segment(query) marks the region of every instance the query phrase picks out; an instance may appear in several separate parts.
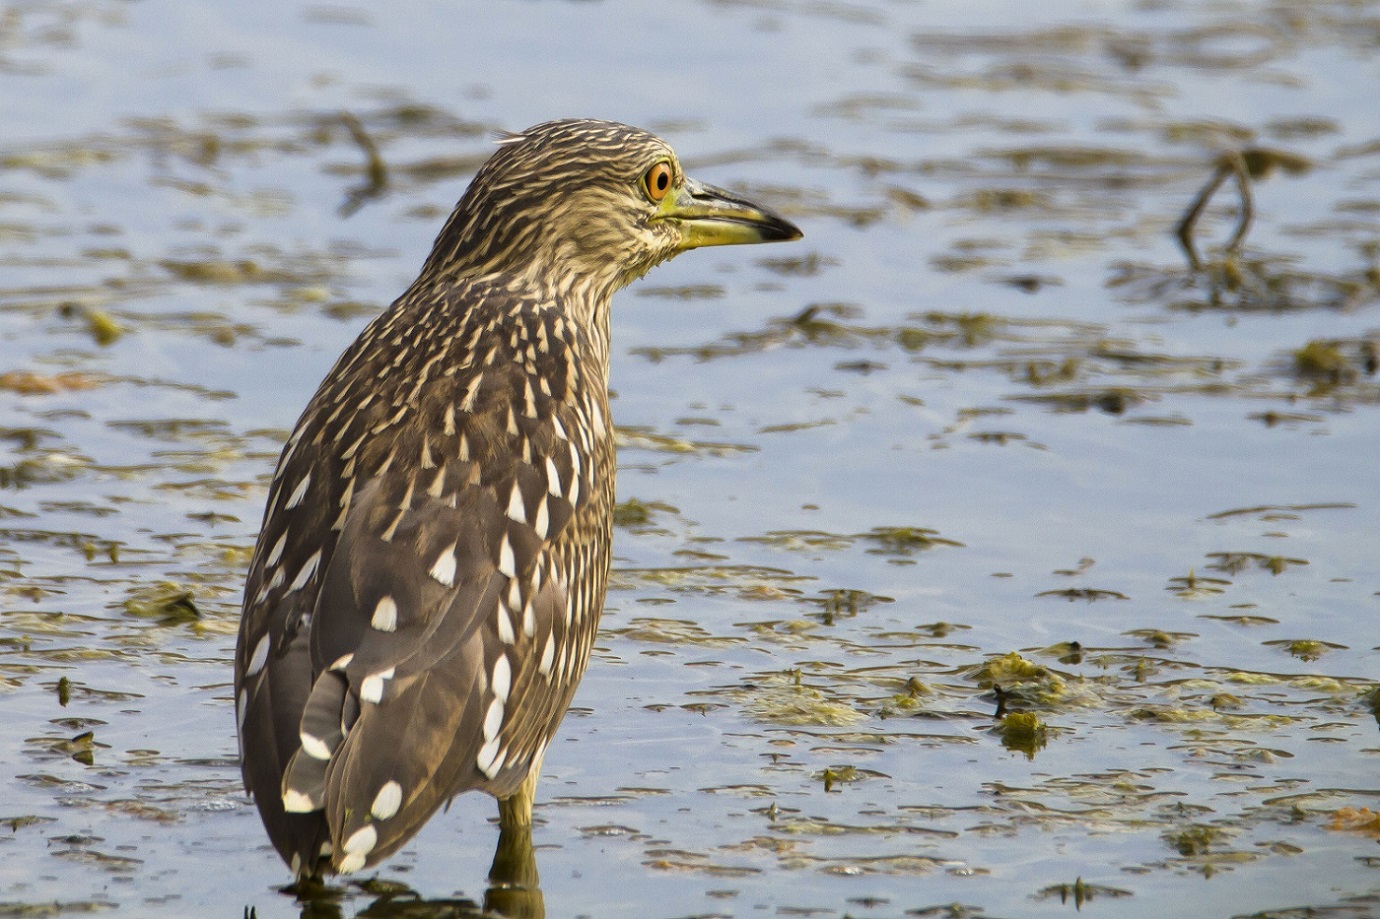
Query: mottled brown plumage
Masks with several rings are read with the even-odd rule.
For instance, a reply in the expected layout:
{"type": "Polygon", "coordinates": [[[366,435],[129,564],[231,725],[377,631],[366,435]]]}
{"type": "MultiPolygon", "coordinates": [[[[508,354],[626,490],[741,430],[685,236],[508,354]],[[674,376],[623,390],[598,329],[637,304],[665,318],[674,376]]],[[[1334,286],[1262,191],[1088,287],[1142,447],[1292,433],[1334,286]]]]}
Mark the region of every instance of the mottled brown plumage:
{"type": "Polygon", "coordinates": [[[800,231],[771,212],[684,177],[668,145],[644,131],[606,122],[562,120],[507,137],[476,177],[441,232],[417,281],[344,352],[304,411],[279,460],[248,578],[234,670],[243,774],[275,847],[298,875],[361,869],[394,853],[451,796],[480,789],[506,802],[503,819],[527,822],[543,755],[585,670],[603,602],[610,560],[615,462],[607,395],[610,296],[659,262],[694,246],[797,238],[800,231]]]}

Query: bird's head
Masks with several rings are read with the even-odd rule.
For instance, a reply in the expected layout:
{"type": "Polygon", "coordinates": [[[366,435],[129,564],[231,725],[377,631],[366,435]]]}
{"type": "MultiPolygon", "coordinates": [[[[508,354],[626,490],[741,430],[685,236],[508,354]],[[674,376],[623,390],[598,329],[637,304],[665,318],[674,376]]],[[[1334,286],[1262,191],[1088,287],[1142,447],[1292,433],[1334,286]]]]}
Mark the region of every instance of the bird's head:
{"type": "Polygon", "coordinates": [[[685,176],[673,149],[657,136],[626,125],[596,120],[564,120],[544,123],[501,139],[499,148],[480,169],[437,239],[423,273],[451,276],[509,275],[559,290],[583,289],[603,298],[679,252],[705,246],[792,240],[802,235],[799,229],[767,208],[685,176]]]}

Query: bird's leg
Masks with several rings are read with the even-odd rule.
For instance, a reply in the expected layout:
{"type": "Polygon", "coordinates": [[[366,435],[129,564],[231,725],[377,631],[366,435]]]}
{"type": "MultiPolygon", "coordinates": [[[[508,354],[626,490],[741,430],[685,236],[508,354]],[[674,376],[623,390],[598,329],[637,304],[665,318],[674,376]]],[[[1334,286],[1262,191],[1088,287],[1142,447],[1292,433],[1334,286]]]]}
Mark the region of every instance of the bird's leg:
{"type": "Polygon", "coordinates": [[[531,827],[532,806],[539,768],[533,768],[516,793],[508,798],[498,800],[500,833],[489,875],[489,887],[485,896],[485,908],[507,917],[522,917],[528,919],[545,916],[543,896],[539,886],[539,876],[532,844],[531,827]]]}
{"type": "Polygon", "coordinates": [[[531,763],[529,772],[518,789],[512,796],[498,800],[500,831],[511,827],[530,827],[536,786],[539,779],[544,754],[531,763]]]}
{"type": "Polygon", "coordinates": [[[518,790],[512,796],[498,801],[500,831],[506,830],[511,827],[530,827],[532,820],[532,812],[537,774],[534,770],[528,776],[518,790]]]}

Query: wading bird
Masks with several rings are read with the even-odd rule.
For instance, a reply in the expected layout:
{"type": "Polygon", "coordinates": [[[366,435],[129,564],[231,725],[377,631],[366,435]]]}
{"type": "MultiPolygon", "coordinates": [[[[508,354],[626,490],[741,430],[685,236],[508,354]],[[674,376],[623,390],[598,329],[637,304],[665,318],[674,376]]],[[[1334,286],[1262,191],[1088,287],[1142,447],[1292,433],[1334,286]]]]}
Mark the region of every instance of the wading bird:
{"type": "Polygon", "coordinates": [[[666,258],[697,247],[797,239],[801,231],[770,210],[685,176],[671,147],[651,133],[611,122],[564,119],[505,136],[451,213],[417,279],[338,359],[297,423],[279,459],[247,580],[234,666],[242,772],[273,845],[299,878],[374,866],[407,842],[437,809],[459,793],[479,789],[499,799],[500,825],[528,825],[542,758],[584,673],[601,612],[609,569],[615,472],[614,438],[608,403],[610,298],[666,258]]]}

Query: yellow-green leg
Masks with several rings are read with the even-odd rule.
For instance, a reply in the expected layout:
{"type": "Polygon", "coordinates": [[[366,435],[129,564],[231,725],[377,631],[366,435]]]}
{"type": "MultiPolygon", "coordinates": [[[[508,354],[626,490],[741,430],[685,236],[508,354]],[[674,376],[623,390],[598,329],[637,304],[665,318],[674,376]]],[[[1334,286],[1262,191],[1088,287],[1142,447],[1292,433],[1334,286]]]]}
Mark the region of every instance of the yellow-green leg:
{"type": "Polygon", "coordinates": [[[545,911],[531,835],[532,809],[539,770],[534,768],[514,795],[498,801],[500,834],[489,875],[489,886],[485,896],[485,908],[511,919],[543,919],[545,911]]]}
{"type": "Polygon", "coordinates": [[[536,786],[539,776],[539,763],[536,768],[532,769],[517,791],[511,797],[498,800],[500,828],[515,827],[530,827],[536,786]]]}

